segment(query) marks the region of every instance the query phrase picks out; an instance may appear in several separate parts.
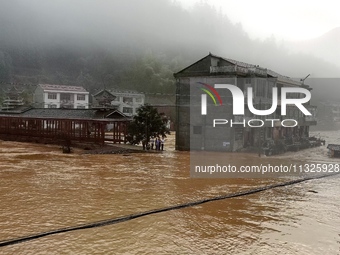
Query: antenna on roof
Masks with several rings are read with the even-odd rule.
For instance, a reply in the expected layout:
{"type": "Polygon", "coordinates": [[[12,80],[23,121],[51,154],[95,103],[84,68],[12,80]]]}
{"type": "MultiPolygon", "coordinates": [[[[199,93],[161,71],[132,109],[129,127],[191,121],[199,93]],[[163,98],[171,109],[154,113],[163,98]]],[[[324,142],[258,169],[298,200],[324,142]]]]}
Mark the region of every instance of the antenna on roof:
{"type": "Polygon", "coordinates": [[[302,85],[304,85],[304,81],[311,75],[309,74],[304,78],[299,80],[302,81],[302,85]]]}

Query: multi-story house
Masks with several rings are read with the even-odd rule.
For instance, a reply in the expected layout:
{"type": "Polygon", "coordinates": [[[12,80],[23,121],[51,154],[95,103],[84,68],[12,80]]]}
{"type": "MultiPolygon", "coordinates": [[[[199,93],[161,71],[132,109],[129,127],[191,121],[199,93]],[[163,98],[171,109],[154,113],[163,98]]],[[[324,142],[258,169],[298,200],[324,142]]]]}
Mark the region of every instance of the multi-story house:
{"type": "Polygon", "coordinates": [[[137,110],[140,106],[144,105],[145,99],[145,95],[141,93],[128,91],[110,91],[115,97],[115,99],[110,103],[113,105],[118,107],[118,110],[128,116],[131,116],[136,114],[137,110]]]}
{"type": "Polygon", "coordinates": [[[34,99],[35,107],[40,108],[68,108],[89,109],[89,93],[83,87],[79,86],[58,85],[46,84],[39,84],[36,89],[34,95],[34,99]]]}
{"type": "MultiPolygon", "coordinates": [[[[303,105],[313,114],[306,117],[295,105],[287,105],[286,115],[281,115],[281,93],[283,87],[303,88],[310,91],[312,89],[301,81],[297,81],[265,68],[250,64],[210,54],[173,75],[176,79],[176,114],[177,118],[176,125],[176,150],[211,150],[236,151],[248,146],[257,146],[267,139],[277,140],[286,137],[309,137],[309,127],[316,124],[316,107],[312,106],[308,102],[303,105]],[[230,84],[235,86],[244,94],[244,114],[239,116],[233,114],[233,106],[234,96],[228,89],[214,89],[214,84],[230,84]],[[253,107],[258,110],[270,109],[273,101],[273,88],[277,88],[278,100],[276,110],[268,116],[257,116],[248,108],[247,99],[248,88],[252,89],[252,99],[253,107]],[[205,94],[204,99],[207,106],[205,109],[208,113],[203,114],[202,107],[203,103],[202,94],[205,94]],[[215,119],[221,119],[221,125],[213,126],[215,119]]],[[[305,98],[301,93],[288,93],[287,98],[305,98]]]]}
{"type": "Polygon", "coordinates": [[[93,102],[92,107],[96,108],[101,107],[110,108],[114,108],[118,110],[127,116],[132,116],[136,114],[137,110],[140,106],[144,105],[145,99],[145,95],[141,93],[128,91],[124,91],[106,90],[107,89],[100,91],[93,96],[93,102]]]}

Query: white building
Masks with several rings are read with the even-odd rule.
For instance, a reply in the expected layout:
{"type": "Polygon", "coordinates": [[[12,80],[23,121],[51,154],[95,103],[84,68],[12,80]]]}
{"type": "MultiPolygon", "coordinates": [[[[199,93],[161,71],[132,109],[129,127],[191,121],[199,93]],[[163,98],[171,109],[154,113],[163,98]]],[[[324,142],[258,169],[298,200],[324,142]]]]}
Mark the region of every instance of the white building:
{"type": "Polygon", "coordinates": [[[89,109],[89,93],[83,87],[79,86],[58,85],[44,84],[39,84],[35,90],[34,97],[35,105],[40,108],[70,108],[89,109]]]}
{"type": "Polygon", "coordinates": [[[126,91],[128,92],[114,91],[110,91],[115,97],[115,99],[110,103],[114,106],[117,106],[118,110],[128,116],[131,116],[136,114],[137,110],[140,106],[144,105],[145,99],[145,95],[141,93],[126,91]]]}
{"type": "Polygon", "coordinates": [[[145,99],[145,94],[141,93],[129,91],[121,91],[107,90],[105,89],[93,95],[94,99],[93,106],[94,108],[99,107],[111,107],[116,109],[123,113],[127,116],[132,116],[136,114],[137,110],[140,106],[144,105],[145,99]]]}

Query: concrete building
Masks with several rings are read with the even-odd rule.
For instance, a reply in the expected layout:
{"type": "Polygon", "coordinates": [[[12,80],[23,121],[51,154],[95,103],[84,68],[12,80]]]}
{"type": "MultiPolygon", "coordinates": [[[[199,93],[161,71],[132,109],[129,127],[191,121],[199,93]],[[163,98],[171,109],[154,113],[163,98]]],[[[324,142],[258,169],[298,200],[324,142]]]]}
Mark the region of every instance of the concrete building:
{"type": "Polygon", "coordinates": [[[76,109],[74,108],[83,109],[89,109],[89,93],[83,87],[79,86],[58,85],[46,84],[39,84],[36,89],[34,95],[34,106],[38,108],[67,108],[76,109]]]}
{"type": "Polygon", "coordinates": [[[126,91],[106,90],[107,89],[100,91],[93,96],[92,108],[104,107],[105,108],[113,108],[118,110],[127,116],[132,116],[136,114],[137,110],[140,106],[144,105],[145,101],[145,95],[141,93],[130,91],[126,91]]]}
{"type": "MultiPolygon", "coordinates": [[[[173,75],[176,79],[176,113],[177,117],[176,126],[176,150],[203,150],[236,151],[246,147],[258,146],[268,139],[276,141],[285,137],[309,137],[309,127],[316,124],[316,107],[309,105],[309,102],[303,105],[312,113],[312,116],[305,116],[295,105],[287,106],[287,115],[281,116],[281,88],[288,87],[304,88],[310,90],[308,85],[277,73],[271,70],[250,64],[210,54],[173,75]],[[217,98],[208,88],[212,88],[216,84],[229,84],[236,85],[243,93],[246,98],[248,89],[252,87],[253,95],[253,105],[255,109],[261,110],[270,109],[272,105],[273,87],[278,89],[278,104],[275,112],[268,116],[256,116],[249,109],[245,99],[243,116],[233,115],[233,96],[229,90],[219,90],[221,97],[217,98]],[[203,115],[201,111],[202,105],[202,94],[207,94],[207,114],[203,115]],[[228,125],[220,125],[213,128],[213,119],[228,119],[228,125]],[[255,119],[265,124],[260,127],[253,127],[243,124],[255,119]],[[296,127],[284,127],[287,126],[293,126],[292,119],[297,121],[296,127]],[[232,126],[229,125],[230,122],[239,123],[232,126]],[[265,119],[275,119],[275,121],[265,121],[265,119]],[[283,127],[281,122],[287,119],[283,127]]],[[[287,98],[304,98],[301,93],[289,93],[287,98]]],[[[257,121],[252,121],[253,126],[257,121]]]]}

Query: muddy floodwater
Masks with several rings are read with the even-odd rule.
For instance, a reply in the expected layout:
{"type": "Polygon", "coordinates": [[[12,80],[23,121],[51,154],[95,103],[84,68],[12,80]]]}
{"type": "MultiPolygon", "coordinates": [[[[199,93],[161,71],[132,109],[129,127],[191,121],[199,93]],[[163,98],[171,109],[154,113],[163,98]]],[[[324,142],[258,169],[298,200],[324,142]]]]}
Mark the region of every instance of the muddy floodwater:
{"type": "MultiPolygon", "coordinates": [[[[25,236],[56,229],[84,224],[216,196],[286,181],[284,178],[268,179],[190,179],[189,168],[189,152],[174,152],[174,134],[166,141],[164,153],[153,153],[117,155],[62,154],[58,147],[45,145],[0,141],[0,241],[25,236]]],[[[205,203],[197,206],[150,215],[116,224],[52,235],[8,246],[0,247],[0,254],[189,254],[340,254],[340,176],[336,176],[309,181],[245,196],[205,203]]],[[[272,158],[279,164],[297,160],[301,162],[325,162],[340,163],[340,160],[328,158],[326,146],[295,152],[290,152],[272,158]]],[[[340,131],[318,133],[329,143],[340,143],[340,131]]],[[[234,154],[226,154],[236,160],[263,160],[252,154],[234,154]]]]}

